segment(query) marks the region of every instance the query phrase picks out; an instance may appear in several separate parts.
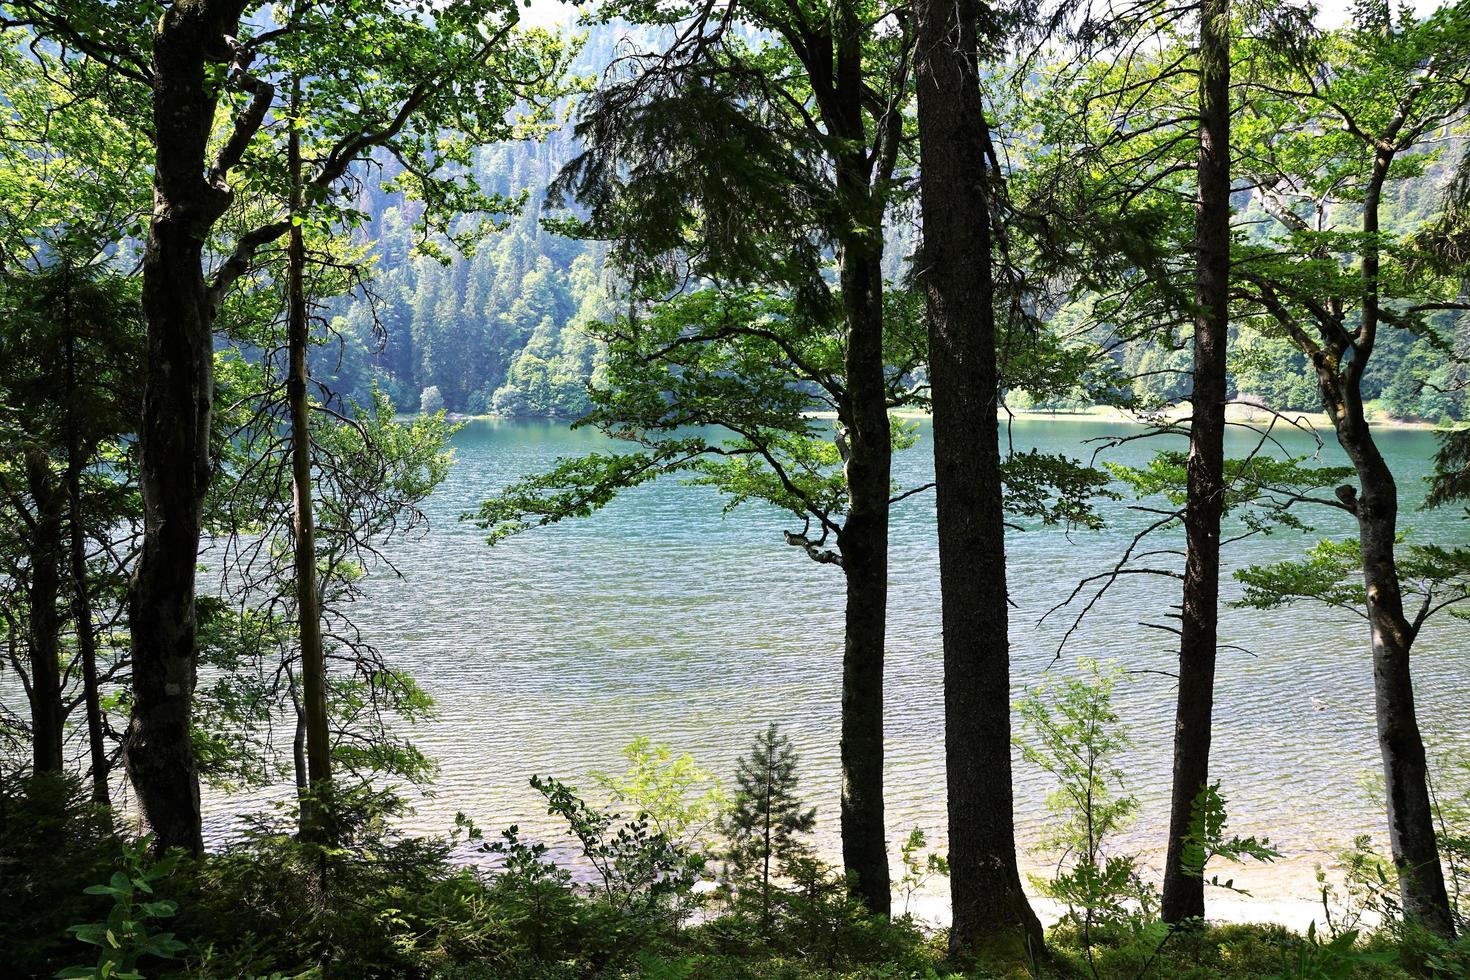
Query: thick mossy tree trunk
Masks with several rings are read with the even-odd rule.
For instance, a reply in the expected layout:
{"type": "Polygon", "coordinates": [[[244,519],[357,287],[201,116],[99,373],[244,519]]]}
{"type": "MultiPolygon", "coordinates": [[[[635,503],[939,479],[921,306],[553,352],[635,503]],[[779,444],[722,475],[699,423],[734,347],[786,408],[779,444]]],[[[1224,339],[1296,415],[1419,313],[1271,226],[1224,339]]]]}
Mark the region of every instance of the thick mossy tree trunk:
{"type": "Polygon", "coordinates": [[[951,952],[956,956],[1024,962],[1041,954],[1042,929],[1021,887],[1015,847],[1011,760],[1009,653],[1004,531],[997,417],[999,400],[984,109],[979,86],[975,4],[922,0],[915,9],[918,25],[916,67],[921,166],[922,262],[919,272],[927,295],[945,680],[945,728],[952,905],[951,952]]]}
{"type": "Polygon", "coordinates": [[[840,752],[842,769],[841,820],[844,868],[856,877],[856,892],[871,913],[888,916],[892,906],[884,814],[884,743],[883,702],[888,576],[888,535],[891,458],[891,443],[884,376],[881,247],[857,237],[841,250],[841,289],[847,320],[846,368],[848,387],[844,423],[849,450],[845,466],[849,509],[838,541],[846,583],[846,595],[840,752]]]}
{"type": "Polygon", "coordinates": [[[210,230],[231,201],[226,175],[248,140],[231,136],[211,166],[207,154],[219,89],[207,79],[206,65],[229,60],[229,38],[237,29],[242,3],[217,0],[179,0],[164,12],[155,29],[153,59],[155,150],[154,204],[143,264],[143,307],[147,325],[147,360],[140,444],[140,482],[144,511],[144,537],[130,592],[129,611],[133,665],[133,704],[123,748],[127,771],[156,848],[180,847],[197,854],[202,850],[199,779],[189,733],[197,664],[195,573],[204,498],[211,475],[210,432],[213,398],[212,325],[215,311],[203,270],[202,253],[210,230]]]}
{"type": "MultiPolygon", "coordinates": [[[[325,664],[317,577],[312,469],[312,448],[309,424],[308,365],[309,320],[304,282],[306,254],[302,222],[293,220],[288,239],[288,348],[289,370],[287,389],[290,415],[293,505],[294,571],[300,645],[307,786],[313,798],[302,814],[302,833],[313,837],[319,829],[313,815],[321,802],[316,797],[328,790],[331,775],[330,746],[325,687],[325,664]]],[[[291,210],[293,217],[304,214],[300,136],[294,127],[288,139],[288,167],[292,183],[291,210]]],[[[293,117],[300,97],[300,80],[293,85],[293,117]]]]}
{"type": "Polygon", "coordinates": [[[63,768],[63,733],[65,713],[62,697],[62,674],[60,660],[60,619],[57,606],[61,585],[63,498],[50,467],[50,459],[42,449],[31,447],[24,454],[27,488],[34,505],[34,518],[30,529],[30,580],[28,584],[27,607],[33,761],[33,773],[60,773],[63,768]]]}
{"type": "Polygon", "coordinates": [[[1230,243],[1230,81],[1229,0],[1206,0],[1201,9],[1200,35],[1198,183],[1196,238],[1197,264],[1192,405],[1185,513],[1186,556],[1181,611],[1179,669],[1170,820],[1161,909],[1163,919],[1171,924],[1205,916],[1203,869],[1184,866],[1194,805],[1208,783],[1218,623],[1221,518],[1224,494],[1224,438],[1227,385],[1230,243]]]}

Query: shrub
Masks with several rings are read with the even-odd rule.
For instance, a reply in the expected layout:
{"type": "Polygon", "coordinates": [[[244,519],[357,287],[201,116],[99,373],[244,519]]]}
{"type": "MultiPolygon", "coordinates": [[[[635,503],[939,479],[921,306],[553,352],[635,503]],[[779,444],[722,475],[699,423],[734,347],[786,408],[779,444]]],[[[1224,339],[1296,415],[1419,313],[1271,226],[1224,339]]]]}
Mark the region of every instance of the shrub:
{"type": "Polygon", "coordinates": [[[173,875],[181,856],[176,853],[157,861],[149,860],[151,836],[123,846],[123,869],[114,872],[107,884],[89,886],[85,891],[89,895],[108,896],[113,904],[105,921],[71,926],[70,930],[78,940],[97,948],[96,965],[67,967],[56,975],[63,980],[89,978],[100,980],[141,980],[140,962],[146,959],[171,960],[188,947],[171,932],[154,929],[153,920],[172,918],[178,909],[177,902],[156,895],[153,885],[173,875]]]}
{"type": "Polygon", "coordinates": [[[0,909],[0,950],[4,950],[4,972],[17,976],[47,976],[76,959],[76,946],[68,927],[101,914],[106,905],[97,896],[84,894],[85,887],[108,878],[121,849],[113,836],[109,811],[93,803],[80,781],[71,776],[32,775],[25,769],[0,768],[0,909]]]}

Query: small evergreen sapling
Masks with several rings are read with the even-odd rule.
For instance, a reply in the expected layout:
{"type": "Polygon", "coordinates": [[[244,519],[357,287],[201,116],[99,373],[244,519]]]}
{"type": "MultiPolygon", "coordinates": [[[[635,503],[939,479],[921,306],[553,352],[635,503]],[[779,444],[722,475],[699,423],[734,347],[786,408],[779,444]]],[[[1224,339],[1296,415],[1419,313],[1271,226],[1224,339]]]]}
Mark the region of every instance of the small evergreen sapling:
{"type": "Polygon", "coordinates": [[[815,807],[806,807],[796,795],[798,755],[788,737],[773,722],[755,738],[748,755],[738,760],[736,778],[738,789],[724,828],[731,845],[726,859],[736,884],[748,883],[758,890],[762,923],[770,920],[773,871],[777,873],[811,854],[803,838],[815,826],[815,807]]]}

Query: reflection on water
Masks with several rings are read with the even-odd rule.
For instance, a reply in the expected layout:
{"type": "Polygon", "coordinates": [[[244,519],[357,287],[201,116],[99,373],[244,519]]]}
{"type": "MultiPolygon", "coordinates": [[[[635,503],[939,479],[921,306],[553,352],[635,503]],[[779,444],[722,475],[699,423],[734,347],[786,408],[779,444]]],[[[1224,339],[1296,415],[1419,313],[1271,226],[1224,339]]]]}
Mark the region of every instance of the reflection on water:
{"type": "MultiPolygon", "coordinates": [[[[782,515],[752,506],[724,518],[715,492],[667,481],[632,492],[592,518],[522,535],[492,549],[458,515],[511,479],[604,443],[599,435],[545,423],[480,421],[456,437],[457,464],[448,483],[428,503],[432,532],[392,552],[406,578],[374,580],[355,617],[395,661],[409,668],[438,701],[438,718],[413,734],[443,768],[432,798],[420,802],[414,826],[443,831],[461,809],[489,832],[515,821],[532,832],[552,830],[526,779],[539,771],[582,782],[591,769],[618,769],[618,749],[639,734],[669,743],[717,772],[728,772],[757,729],[774,719],[787,727],[803,753],[804,789],[818,806],[824,847],[836,858],[838,695],[843,590],[838,569],[814,564],[781,542],[782,515]]],[[[1275,868],[1235,875],[1258,893],[1311,893],[1311,867],[1358,833],[1377,832],[1382,818],[1360,784],[1377,768],[1365,626],[1351,614],[1306,607],[1269,614],[1230,609],[1223,612],[1214,773],[1222,780],[1236,833],[1268,834],[1288,858],[1275,868]]],[[[1140,516],[1116,503],[1103,533],[1027,530],[1008,539],[1014,683],[1024,686],[1086,654],[1138,671],[1118,692],[1119,708],[1137,743],[1125,767],[1144,808],[1127,844],[1158,860],[1165,830],[1172,709],[1173,636],[1137,626],[1177,603],[1177,582],[1129,581],[1092,615],[1057,662],[1055,648],[1065,621],[1036,621],[1085,574],[1104,568],[1140,525],[1140,516]]],[[[940,631],[932,496],[901,502],[893,514],[887,710],[887,805],[891,840],[918,825],[943,847],[944,813],[940,631]]],[[[1419,640],[1416,679],[1427,738],[1443,748],[1470,730],[1470,647],[1463,632],[1442,624],[1419,640]]],[[[1396,431],[1381,437],[1405,493],[1404,522],[1426,538],[1464,540],[1466,525],[1452,512],[1416,512],[1435,441],[1428,432],[1396,431]]],[[[1016,447],[1089,454],[1091,440],[1120,430],[1102,421],[1028,420],[1012,427],[1016,447]]],[[[1229,566],[1293,556],[1305,542],[1296,534],[1281,534],[1235,544],[1226,556],[1229,566]]],[[[1017,765],[1017,817],[1024,842],[1036,840],[1046,783],[1017,765]]],[[[896,478],[907,486],[925,482],[932,471],[926,427],[919,445],[896,460],[896,478]]],[[[1159,443],[1132,442],[1107,458],[1140,464],[1159,443]]],[[[1322,532],[1347,533],[1342,514],[1325,509],[1313,518],[1322,532]]],[[[235,810],[242,801],[215,801],[214,813],[235,810]]],[[[1234,452],[1250,446],[1248,435],[1236,431],[1234,452]]],[[[1341,462],[1333,444],[1324,461],[1341,462]]]]}

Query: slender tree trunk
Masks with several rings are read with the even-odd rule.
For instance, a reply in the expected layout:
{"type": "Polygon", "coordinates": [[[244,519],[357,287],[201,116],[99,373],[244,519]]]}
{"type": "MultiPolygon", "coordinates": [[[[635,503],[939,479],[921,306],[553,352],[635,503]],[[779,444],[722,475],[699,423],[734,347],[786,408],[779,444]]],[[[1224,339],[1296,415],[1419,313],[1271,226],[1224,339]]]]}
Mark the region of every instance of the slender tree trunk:
{"type": "Polygon", "coordinates": [[[1401,899],[1407,919],[1445,938],[1453,938],[1454,926],[1441,865],[1429,786],[1426,753],[1417,720],[1410,660],[1415,631],[1406,618],[1394,552],[1397,503],[1395,480],[1370,437],[1365,440],[1352,439],[1359,451],[1349,453],[1357,467],[1362,493],[1357,505],[1374,670],[1375,715],[1383,769],[1392,858],[1399,874],[1401,899]]]}
{"type": "Polygon", "coordinates": [[[70,563],[73,593],[73,615],[82,670],[83,688],[94,801],[104,805],[110,804],[109,771],[100,699],[96,652],[96,638],[86,557],[86,539],[81,484],[81,476],[89,450],[84,452],[76,409],[76,325],[70,316],[70,283],[67,287],[66,395],[67,399],[66,422],[68,433],[67,483],[70,563]]]}
{"type": "Polygon", "coordinates": [[[190,738],[192,701],[197,679],[195,577],[203,504],[212,469],[209,441],[213,398],[212,326],[214,315],[204,276],[202,252],[211,228],[232,197],[223,175],[209,172],[207,150],[215,115],[218,91],[206,78],[206,61],[226,58],[226,36],[235,32],[242,5],[234,0],[179,0],[164,11],[154,34],[155,197],[143,267],[143,307],[147,324],[147,361],[140,443],[140,482],[144,511],[144,537],[129,596],[134,695],[129,726],[124,741],[124,758],[142,815],[159,850],[176,847],[200,854],[202,839],[198,773],[190,738]]]}
{"type": "MultiPolygon", "coordinates": [[[[772,790],[768,781],[764,801],[763,847],[762,856],[763,861],[762,872],[762,924],[768,927],[770,922],[771,862],[773,848],[771,831],[772,819],[772,790]]],[[[774,750],[768,741],[766,770],[768,774],[773,771],[774,750]]]]}
{"type": "Polygon", "coordinates": [[[293,768],[294,780],[299,800],[303,800],[309,785],[307,770],[306,743],[306,718],[296,694],[295,681],[293,677],[288,690],[293,704],[295,719],[295,724],[292,745],[293,768]]]}
{"type": "Polygon", "coordinates": [[[1197,258],[1192,407],[1185,516],[1186,558],[1183,591],[1170,824],[1161,909],[1163,919],[1171,924],[1205,916],[1203,869],[1186,870],[1184,860],[1195,802],[1208,783],[1217,638],[1227,370],[1226,362],[1229,308],[1230,189],[1230,127],[1229,0],[1205,0],[1201,9],[1199,101],[1200,115],[1196,241],[1197,258]]]}
{"type": "MultiPolygon", "coordinates": [[[[847,388],[841,415],[849,451],[844,464],[849,503],[838,545],[846,578],[846,595],[841,736],[842,786],[841,815],[844,867],[869,913],[890,915],[891,892],[884,813],[884,756],[883,689],[886,635],[889,499],[891,495],[891,442],[884,353],[882,198],[873,191],[874,160],[864,151],[844,148],[836,154],[836,190],[844,211],[853,216],[851,229],[840,237],[838,252],[840,297],[845,321],[845,371],[847,388]]],[[[855,4],[845,0],[834,11],[835,70],[828,123],[834,134],[856,147],[867,143],[863,113],[865,89],[862,44],[864,28],[855,4]]]]}
{"type": "Polygon", "coordinates": [[[975,4],[961,0],[921,0],[915,10],[918,28],[915,66],[921,155],[922,279],[927,293],[945,680],[945,728],[952,904],[951,952],[958,957],[993,957],[1022,962],[1041,954],[1042,929],[1021,887],[1015,847],[1012,783],[1007,592],[997,416],[999,398],[983,105],[979,87],[975,4]]]}
{"type": "Polygon", "coordinates": [[[1364,290],[1358,343],[1337,384],[1325,376],[1320,390],[1340,443],[1355,468],[1361,489],[1357,498],[1340,490],[1339,496],[1352,503],[1359,525],[1367,613],[1373,654],[1376,723],[1385,780],[1385,793],[1392,856],[1398,875],[1405,918],[1442,937],[1452,938],[1455,930],[1441,865],[1428,779],[1426,754],[1417,719],[1409,656],[1418,629],[1406,619],[1395,553],[1398,502],[1396,483],[1373,438],[1362,401],[1361,380],[1372,353],[1379,319],[1379,214],[1382,188],[1392,162],[1392,153],[1378,151],[1363,205],[1364,252],[1361,267],[1364,290]]]}
{"type": "Polygon", "coordinates": [[[864,241],[845,243],[840,255],[842,293],[847,319],[846,367],[848,388],[846,481],[850,500],[839,543],[846,584],[841,734],[842,787],[841,816],[844,868],[856,878],[856,892],[871,913],[887,916],[892,905],[884,815],[884,749],[883,694],[888,573],[888,525],[891,488],[891,443],[884,376],[881,251],[864,241]]]}
{"type": "Polygon", "coordinates": [[[59,643],[60,621],[57,605],[60,593],[60,567],[62,560],[62,497],[54,483],[48,456],[37,448],[28,448],[24,459],[28,488],[35,505],[35,521],[31,530],[30,579],[28,593],[28,643],[30,651],[33,770],[36,774],[61,772],[64,764],[63,744],[64,713],[59,643]]]}
{"type": "MultiPolygon", "coordinates": [[[[306,255],[302,224],[293,221],[288,240],[288,332],[289,363],[288,394],[291,422],[295,591],[297,606],[303,689],[308,786],[314,794],[327,789],[331,777],[330,738],[326,708],[324,653],[317,579],[307,361],[309,322],[304,283],[306,255]]],[[[291,210],[293,217],[303,215],[300,136],[294,127],[288,138],[288,167],[292,183],[291,210]]],[[[293,82],[293,117],[300,99],[300,79],[293,82]]],[[[311,833],[313,820],[303,808],[303,833],[311,833]]],[[[317,809],[319,801],[313,801],[310,810],[317,809]]]]}

